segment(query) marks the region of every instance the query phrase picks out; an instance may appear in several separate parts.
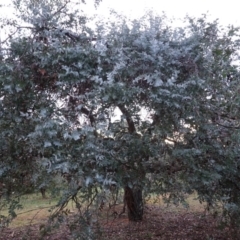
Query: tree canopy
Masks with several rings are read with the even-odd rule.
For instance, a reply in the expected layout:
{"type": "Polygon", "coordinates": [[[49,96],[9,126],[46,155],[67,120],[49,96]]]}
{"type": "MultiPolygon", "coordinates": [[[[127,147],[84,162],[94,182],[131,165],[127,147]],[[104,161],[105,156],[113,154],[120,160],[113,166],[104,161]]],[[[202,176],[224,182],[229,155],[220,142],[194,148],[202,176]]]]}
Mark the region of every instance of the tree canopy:
{"type": "Polygon", "coordinates": [[[210,208],[219,204],[223,209],[222,213],[236,224],[240,218],[239,139],[239,29],[231,26],[222,28],[217,21],[208,22],[205,15],[198,19],[186,17],[186,25],[182,27],[172,27],[167,17],[148,13],[140,19],[132,20],[114,13],[115,21],[100,21],[92,28],[88,18],[73,8],[70,1],[35,1],[19,0],[15,3],[22,20],[9,22],[15,32],[3,42],[1,47],[0,78],[0,182],[4,184],[3,191],[8,200],[12,191],[19,196],[26,192],[25,181],[30,182],[38,189],[49,184],[57,174],[67,174],[76,184],[63,195],[58,207],[61,209],[67,201],[79,194],[86,199],[91,199],[91,204],[96,204],[104,189],[114,188],[124,188],[128,198],[127,206],[130,220],[137,221],[142,219],[143,211],[143,197],[151,193],[161,194],[169,201],[179,202],[184,201],[184,193],[197,192],[200,202],[207,202],[210,208]]]}

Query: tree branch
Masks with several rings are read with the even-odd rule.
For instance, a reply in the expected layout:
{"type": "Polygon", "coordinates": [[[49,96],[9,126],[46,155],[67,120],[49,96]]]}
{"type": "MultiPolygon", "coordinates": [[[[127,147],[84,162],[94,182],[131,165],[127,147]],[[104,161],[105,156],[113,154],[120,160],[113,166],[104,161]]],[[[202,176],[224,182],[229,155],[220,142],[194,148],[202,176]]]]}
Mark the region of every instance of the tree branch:
{"type": "Polygon", "coordinates": [[[90,120],[91,126],[93,126],[95,122],[95,119],[91,112],[85,107],[82,107],[81,110],[81,112],[88,116],[90,120]]]}
{"type": "Polygon", "coordinates": [[[125,107],[123,104],[118,104],[118,107],[123,114],[125,115],[128,125],[128,127],[129,133],[133,133],[136,132],[135,126],[133,121],[129,112],[125,107]]]}
{"type": "Polygon", "coordinates": [[[150,166],[146,168],[146,173],[160,174],[165,173],[169,176],[171,176],[179,172],[185,171],[187,170],[185,166],[165,166],[153,165],[155,166],[150,166]]]}
{"type": "Polygon", "coordinates": [[[220,123],[216,121],[217,124],[222,127],[230,129],[240,129],[240,127],[238,126],[227,126],[220,123]]]}

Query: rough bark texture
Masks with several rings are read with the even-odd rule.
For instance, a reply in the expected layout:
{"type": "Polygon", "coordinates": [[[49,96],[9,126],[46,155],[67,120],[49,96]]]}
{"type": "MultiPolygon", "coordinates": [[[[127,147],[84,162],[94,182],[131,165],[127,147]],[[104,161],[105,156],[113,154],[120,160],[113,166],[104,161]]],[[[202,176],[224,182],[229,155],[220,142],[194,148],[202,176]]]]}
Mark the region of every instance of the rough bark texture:
{"type": "Polygon", "coordinates": [[[132,188],[131,188],[128,186],[126,186],[125,189],[125,193],[124,200],[128,210],[128,217],[129,221],[142,221],[143,217],[143,203],[142,194],[142,190],[139,186],[135,186],[132,188]]]}
{"type": "MultiPolygon", "coordinates": [[[[128,210],[128,217],[129,221],[142,221],[143,217],[143,204],[142,193],[142,189],[140,186],[136,185],[131,188],[127,185],[125,188],[124,199],[124,205],[126,205],[128,210]]],[[[124,115],[125,115],[128,126],[128,131],[131,135],[132,134],[136,133],[136,130],[134,122],[130,113],[124,104],[118,104],[118,107],[123,114],[124,115]]]]}

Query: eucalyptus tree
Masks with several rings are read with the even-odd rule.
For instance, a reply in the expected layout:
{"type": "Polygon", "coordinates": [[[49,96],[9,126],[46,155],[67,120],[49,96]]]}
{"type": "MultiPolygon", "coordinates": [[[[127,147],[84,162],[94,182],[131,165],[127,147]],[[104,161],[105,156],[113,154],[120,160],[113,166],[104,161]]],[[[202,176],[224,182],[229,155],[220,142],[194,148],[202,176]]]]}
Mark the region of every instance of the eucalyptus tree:
{"type": "Polygon", "coordinates": [[[175,202],[183,201],[185,193],[197,192],[200,201],[207,201],[209,208],[221,203],[226,214],[234,221],[239,219],[239,110],[238,29],[231,27],[223,29],[216,22],[208,22],[204,16],[199,19],[186,18],[186,26],[177,28],[172,27],[165,16],[159,16],[149,13],[137,20],[130,20],[114,13],[115,20],[111,22],[99,21],[94,28],[90,28],[89,19],[71,8],[69,1],[16,1],[22,19],[19,24],[15,23],[16,33],[6,43],[6,50],[2,51],[1,67],[1,160],[2,170],[0,175],[1,181],[18,179],[31,169],[30,177],[41,186],[56,173],[67,174],[75,184],[59,203],[61,210],[69,199],[77,199],[78,193],[97,205],[102,189],[114,187],[124,189],[129,221],[141,221],[144,213],[143,198],[150,193],[158,193],[175,202]]]}
{"type": "Polygon", "coordinates": [[[224,30],[219,27],[217,21],[210,23],[203,18],[195,20],[188,17],[189,25],[174,29],[168,26],[165,17],[157,17],[150,14],[137,21],[129,22],[123,18],[121,25],[113,23],[108,29],[104,44],[100,43],[95,47],[101,51],[102,72],[108,71],[100,80],[98,107],[103,102],[104,113],[108,107],[119,108],[122,120],[109,124],[104,135],[113,134],[115,142],[119,142],[120,146],[115,148],[119,157],[117,170],[124,169],[124,173],[117,174],[121,179],[122,185],[131,186],[132,196],[128,205],[131,213],[140,213],[129,219],[141,219],[141,196],[140,189],[166,194],[170,200],[178,201],[183,199],[182,193],[187,192],[197,191],[200,201],[206,201],[210,207],[221,201],[227,213],[233,211],[235,217],[238,195],[238,144],[239,118],[237,93],[239,77],[238,68],[238,30],[231,27],[224,30]],[[141,111],[144,109],[149,114],[148,118],[143,119],[141,111]],[[131,202],[135,202],[136,206],[131,212],[131,202]],[[110,71],[109,63],[113,63],[110,71]]]}

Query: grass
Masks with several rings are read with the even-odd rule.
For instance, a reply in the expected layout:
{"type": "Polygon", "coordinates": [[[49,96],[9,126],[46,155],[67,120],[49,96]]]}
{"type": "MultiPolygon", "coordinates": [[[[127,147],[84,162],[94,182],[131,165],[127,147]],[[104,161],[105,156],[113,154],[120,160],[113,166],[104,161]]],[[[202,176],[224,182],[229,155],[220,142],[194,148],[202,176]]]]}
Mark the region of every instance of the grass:
{"type": "Polygon", "coordinates": [[[178,212],[185,211],[189,209],[190,210],[193,212],[201,212],[205,210],[206,204],[202,204],[198,201],[196,192],[192,194],[185,197],[185,203],[180,203],[177,205],[172,204],[174,203],[169,204],[165,202],[162,196],[155,195],[151,195],[151,197],[147,200],[147,204],[150,204],[164,207],[165,211],[178,212]]]}
{"type": "MultiPolygon", "coordinates": [[[[56,197],[54,198],[49,197],[45,199],[42,198],[41,194],[27,194],[29,195],[24,195],[21,199],[20,203],[24,208],[16,211],[17,216],[11,223],[10,227],[13,228],[25,226],[38,223],[39,224],[43,223],[50,216],[51,212],[51,208],[57,204],[58,200],[56,197]]],[[[182,205],[176,206],[172,204],[168,205],[166,204],[161,196],[152,195],[147,201],[148,206],[149,205],[163,206],[166,212],[175,212],[175,213],[179,212],[186,211],[186,207],[182,205]]],[[[204,209],[204,205],[200,204],[198,200],[196,200],[196,195],[192,194],[185,199],[189,206],[189,209],[194,212],[202,212],[204,209]]],[[[8,216],[8,210],[6,209],[2,211],[0,209],[0,215],[8,216]]],[[[74,207],[70,202],[67,208],[74,212],[74,207]]]]}
{"type": "MultiPolygon", "coordinates": [[[[56,198],[49,198],[43,199],[41,195],[39,194],[27,194],[29,195],[25,195],[21,198],[20,203],[23,207],[23,209],[16,210],[17,217],[12,221],[10,227],[14,228],[17,227],[25,226],[30,224],[39,223],[44,220],[46,220],[49,215],[50,215],[50,211],[49,210],[57,203],[58,199],[56,198]]],[[[0,214],[6,216],[8,215],[8,210],[6,209],[2,209],[4,210],[0,210],[0,214]]]]}

